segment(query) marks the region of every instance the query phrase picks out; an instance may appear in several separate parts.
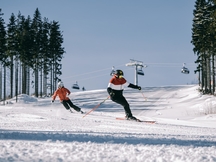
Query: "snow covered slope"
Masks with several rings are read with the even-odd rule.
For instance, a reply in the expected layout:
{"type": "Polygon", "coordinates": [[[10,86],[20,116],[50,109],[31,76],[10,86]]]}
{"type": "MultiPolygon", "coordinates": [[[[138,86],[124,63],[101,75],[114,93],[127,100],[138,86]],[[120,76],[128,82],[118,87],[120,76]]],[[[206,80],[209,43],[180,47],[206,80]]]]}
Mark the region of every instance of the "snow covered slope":
{"type": "MultiPolygon", "coordinates": [[[[0,161],[45,161],[57,162],[61,161],[76,162],[106,162],[110,161],[114,162],[173,161],[197,161],[203,162],[216,161],[216,112],[215,97],[211,96],[203,96],[198,93],[197,86],[182,86],[150,87],[143,88],[142,92],[132,89],[125,89],[124,94],[130,104],[133,115],[143,120],[156,120],[158,124],[153,124],[141,123],[123,120],[116,120],[115,117],[124,117],[124,111],[122,107],[108,100],[95,110],[83,118],[83,114],[75,112],[71,113],[64,108],[57,100],[54,104],[50,104],[51,98],[44,98],[38,99],[25,95],[19,96],[19,102],[15,104],[15,100],[8,101],[9,104],[0,106],[0,161]],[[214,112],[214,114],[209,114],[209,112],[214,112]]],[[[72,93],[70,97],[73,103],[81,107],[85,112],[89,111],[109,96],[105,89],[72,93]]]]}

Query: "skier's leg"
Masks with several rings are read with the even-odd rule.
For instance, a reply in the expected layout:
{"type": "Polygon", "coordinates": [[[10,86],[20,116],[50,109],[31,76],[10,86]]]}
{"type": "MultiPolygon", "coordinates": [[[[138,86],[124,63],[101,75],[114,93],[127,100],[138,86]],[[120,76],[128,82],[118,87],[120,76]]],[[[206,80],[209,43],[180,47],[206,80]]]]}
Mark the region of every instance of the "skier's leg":
{"type": "Polygon", "coordinates": [[[126,117],[129,118],[127,117],[132,117],[132,115],[129,104],[128,103],[124,96],[123,96],[116,98],[112,99],[113,101],[123,106],[125,111],[126,117]]]}
{"type": "Polygon", "coordinates": [[[61,102],[66,109],[69,110],[70,108],[66,101],[64,100],[61,102]]]}
{"type": "Polygon", "coordinates": [[[82,111],[80,110],[82,109],[72,103],[71,100],[68,100],[66,101],[70,106],[71,107],[78,112],[82,111]]]}

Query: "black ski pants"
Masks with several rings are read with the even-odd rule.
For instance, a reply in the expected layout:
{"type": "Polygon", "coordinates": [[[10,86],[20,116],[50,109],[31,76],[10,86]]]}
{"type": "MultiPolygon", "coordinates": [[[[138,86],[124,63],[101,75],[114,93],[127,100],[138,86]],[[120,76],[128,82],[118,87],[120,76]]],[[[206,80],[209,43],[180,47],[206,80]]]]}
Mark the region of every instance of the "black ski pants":
{"type": "Polygon", "coordinates": [[[112,96],[111,99],[112,101],[117,103],[123,106],[125,111],[126,117],[131,117],[132,115],[129,104],[128,103],[124,96],[122,95],[116,96],[116,94],[113,98],[112,96]]]}
{"type": "Polygon", "coordinates": [[[77,112],[81,111],[81,109],[72,103],[71,100],[64,100],[60,103],[62,103],[64,107],[68,110],[70,109],[70,107],[77,111],[77,112]]]}

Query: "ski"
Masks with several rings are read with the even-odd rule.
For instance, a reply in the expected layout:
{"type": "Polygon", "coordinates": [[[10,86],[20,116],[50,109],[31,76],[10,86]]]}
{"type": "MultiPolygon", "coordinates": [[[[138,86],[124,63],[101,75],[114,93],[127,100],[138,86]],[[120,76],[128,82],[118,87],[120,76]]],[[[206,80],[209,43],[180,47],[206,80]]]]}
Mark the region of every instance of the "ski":
{"type": "MultiPolygon", "coordinates": [[[[155,124],[156,122],[157,121],[144,120],[136,119],[138,120],[128,120],[129,121],[142,122],[151,124],[155,124]]],[[[126,118],[118,117],[116,117],[116,120],[127,120],[126,118]]]]}

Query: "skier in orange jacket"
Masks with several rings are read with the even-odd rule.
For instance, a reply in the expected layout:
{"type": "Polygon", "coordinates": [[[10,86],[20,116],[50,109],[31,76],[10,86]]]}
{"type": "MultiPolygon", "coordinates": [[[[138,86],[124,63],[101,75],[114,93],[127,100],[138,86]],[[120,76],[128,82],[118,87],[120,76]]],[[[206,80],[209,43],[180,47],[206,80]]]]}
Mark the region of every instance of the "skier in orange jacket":
{"type": "Polygon", "coordinates": [[[71,92],[66,88],[64,86],[63,82],[60,81],[58,84],[58,88],[54,93],[52,97],[52,102],[54,102],[55,98],[58,96],[60,100],[60,101],[67,110],[70,110],[70,106],[71,107],[78,112],[79,112],[83,113],[84,112],[80,110],[82,109],[72,103],[68,96],[66,95],[70,95],[71,92]]]}

